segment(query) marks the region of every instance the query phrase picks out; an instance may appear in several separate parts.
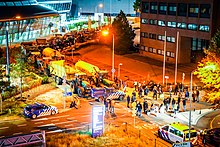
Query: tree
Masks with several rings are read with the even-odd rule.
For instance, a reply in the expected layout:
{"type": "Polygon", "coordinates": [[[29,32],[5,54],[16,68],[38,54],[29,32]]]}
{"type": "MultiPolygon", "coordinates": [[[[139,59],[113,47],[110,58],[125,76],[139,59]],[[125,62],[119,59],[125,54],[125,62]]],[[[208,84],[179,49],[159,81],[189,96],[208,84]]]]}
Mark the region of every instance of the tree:
{"type": "Polygon", "coordinates": [[[138,12],[139,10],[140,12],[141,4],[141,0],[135,0],[133,4],[134,11],[138,12]]]}
{"type": "Polygon", "coordinates": [[[18,54],[17,53],[16,59],[16,63],[12,63],[11,66],[12,71],[10,76],[15,79],[17,79],[18,77],[20,84],[19,82],[20,86],[20,96],[22,99],[22,85],[23,79],[29,75],[29,73],[32,69],[32,67],[30,67],[30,62],[31,62],[33,61],[29,60],[23,49],[19,49],[22,51],[18,54]]]}
{"type": "Polygon", "coordinates": [[[112,28],[111,28],[114,35],[115,43],[115,52],[118,54],[124,54],[128,53],[129,49],[133,44],[133,40],[136,34],[135,34],[133,29],[132,31],[132,26],[130,25],[123,11],[121,10],[119,14],[117,15],[112,24],[112,28]]]}
{"type": "Polygon", "coordinates": [[[194,74],[197,75],[197,76],[204,85],[205,88],[207,89],[205,97],[208,102],[215,103],[219,103],[220,101],[220,31],[217,31],[217,32],[213,38],[212,38],[209,49],[206,50],[206,48],[204,51],[206,55],[201,61],[198,65],[197,70],[194,74]]]}

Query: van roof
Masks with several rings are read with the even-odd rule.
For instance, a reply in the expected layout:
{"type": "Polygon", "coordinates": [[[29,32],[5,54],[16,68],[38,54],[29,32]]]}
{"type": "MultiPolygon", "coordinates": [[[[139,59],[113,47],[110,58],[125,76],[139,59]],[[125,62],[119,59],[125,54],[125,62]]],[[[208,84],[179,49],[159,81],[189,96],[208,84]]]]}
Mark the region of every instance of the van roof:
{"type": "Polygon", "coordinates": [[[172,127],[181,131],[189,130],[189,126],[188,126],[184,124],[182,124],[178,122],[175,122],[169,125],[172,126],[172,127]]]}

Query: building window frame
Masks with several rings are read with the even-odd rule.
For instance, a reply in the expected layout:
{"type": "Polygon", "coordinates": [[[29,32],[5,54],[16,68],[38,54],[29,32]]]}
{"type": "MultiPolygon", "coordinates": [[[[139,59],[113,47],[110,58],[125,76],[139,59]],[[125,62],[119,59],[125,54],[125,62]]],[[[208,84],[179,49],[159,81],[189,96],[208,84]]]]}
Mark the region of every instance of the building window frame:
{"type": "Polygon", "coordinates": [[[187,28],[187,24],[183,22],[178,22],[177,24],[177,28],[182,29],[186,29],[187,28]]]}
{"type": "Polygon", "coordinates": [[[144,18],[141,19],[141,24],[148,24],[148,19],[144,18]]]}
{"type": "Polygon", "coordinates": [[[169,3],[168,6],[168,15],[172,15],[176,16],[177,8],[177,7],[176,3],[169,3]]]}
{"type": "Polygon", "coordinates": [[[157,14],[158,8],[157,2],[150,2],[150,13],[153,14],[157,14]]]}
{"type": "Polygon", "coordinates": [[[191,17],[198,17],[199,11],[199,5],[197,4],[189,4],[188,7],[188,16],[191,17]]]}
{"type": "Polygon", "coordinates": [[[150,19],[149,22],[150,25],[157,25],[157,20],[153,19],[150,19]]]}
{"type": "Polygon", "coordinates": [[[142,12],[145,13],[149,13],[149,2],[142,2],[142,12]]]}
{"type": "Polygon", "coordinates": [[[209,4],[200,4],[200,18],[210,18],[211,9],[211,5],[209,4]]]}
{"type": "Polygon", "coordinates": [[[207,25],[199,25],[199,31],[205,32],[209,32],[210,31],[210,27],[207,25]]]}
{"type": "Polygon", "coordinates": [[[160,2],[159,5],[159,14],[163,14],[166,15],[167,11],[167,3],[163,2],[160,2]]]}
{"type": "Polygon", "coordinates": [[[185,3],[179,3],[178,6],[178,16],[182,16],[186,17],[187,15],[187,4],[185,3]]]}
{"type": "Polygon", "coordinates": [[[168,21],[167,24],[167,26],[172,28],[176,28],[176,25],[177,23],[173,21],[173,22],[168,21]]]}
{"type": "Polygon", "coordinates": [[[157,22],[158,26],[164,26],[162,27],[166,26],[166,22],[162,20],[158,20],[157,22]]]}
{"type": "Polygon", "coordinates": [[[188,24],[187,27],[188,31],[189,30],[197,31],[198,29],[198,25],[196,24],[188,24]]]}

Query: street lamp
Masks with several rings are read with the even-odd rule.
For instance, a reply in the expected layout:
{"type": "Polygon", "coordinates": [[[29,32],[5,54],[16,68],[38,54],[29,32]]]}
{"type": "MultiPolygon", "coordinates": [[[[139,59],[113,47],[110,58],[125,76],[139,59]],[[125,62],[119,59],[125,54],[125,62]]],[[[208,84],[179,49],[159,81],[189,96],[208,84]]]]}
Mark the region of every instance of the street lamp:
{"type": "MultiPolygon", "coordinates": [[[[114,34],[112,34],[113,38],[112,47],[112,71],[111,69],[112,75],[112,80],[114,80],[114,71],[115,73],[114,64],[114,42],[115,38],[114,40],[114,34]]],[[[107,36],[109,33],[109,31],[105,30],[103,30],[102,33],[103,36],[107,36]]]]}
{"type": "Polygon", "coordinates": [[[121,63],[119,63],[118,66],[118,78],[120,78],[120,66],[124,65],[121,63]]]}

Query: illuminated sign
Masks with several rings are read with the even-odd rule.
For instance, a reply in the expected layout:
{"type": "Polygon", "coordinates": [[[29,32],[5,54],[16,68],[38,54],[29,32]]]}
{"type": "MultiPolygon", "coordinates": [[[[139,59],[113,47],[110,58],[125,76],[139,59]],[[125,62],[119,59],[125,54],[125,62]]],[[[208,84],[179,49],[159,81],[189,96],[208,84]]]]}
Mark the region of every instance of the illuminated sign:
{"type": "Polygon", "coordinates": [[[95,105],[94,107],[93,105],[92,116],[92,137],[102,136],[101,135],[103,134],[104,130],[104,105],[95,105]]]}

